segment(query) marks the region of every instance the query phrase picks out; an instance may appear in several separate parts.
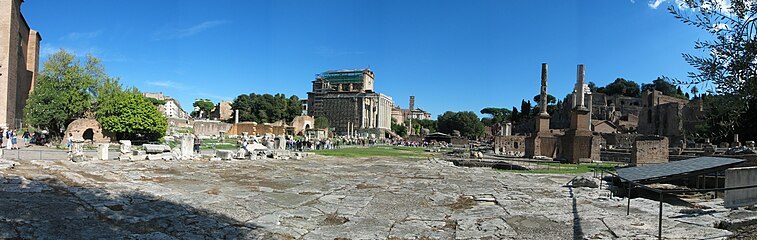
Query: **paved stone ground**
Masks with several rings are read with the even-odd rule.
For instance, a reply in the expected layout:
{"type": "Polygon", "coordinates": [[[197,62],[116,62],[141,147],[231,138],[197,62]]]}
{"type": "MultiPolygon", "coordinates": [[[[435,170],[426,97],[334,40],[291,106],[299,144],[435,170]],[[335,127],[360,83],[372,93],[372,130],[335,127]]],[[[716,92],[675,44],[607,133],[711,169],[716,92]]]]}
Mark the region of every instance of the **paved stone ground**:
{"type": "MultiPolygon", "coordinates": [[[[78,163],[63,161],[21,161],[17,167],[0,171],[0,238],[50,239],[334,239],[649,239],[657,234],[657,202],[644,199],[633,199],[631,216],[625,216],[626,199],[609,197],[606,190],[562,187],[574,176],[525,174],[496,171],[491,169],[456,167],[447,162],[432,160],[412,161],[383,158],[348,159],[316,157],[304,160],[205,161],[166,162],[162,161],[97,161],[78,163]]],[[[674,239],[709,239],[727,237],[731,232],[712,227],[726,215],[732,214],[712,201],[713,208],[702,214],[680,213],[686,208],[665,204],[664,236],[674,239]]],[[[755,215],[750,211],[743,210],[746,215],[755,215]]]]}

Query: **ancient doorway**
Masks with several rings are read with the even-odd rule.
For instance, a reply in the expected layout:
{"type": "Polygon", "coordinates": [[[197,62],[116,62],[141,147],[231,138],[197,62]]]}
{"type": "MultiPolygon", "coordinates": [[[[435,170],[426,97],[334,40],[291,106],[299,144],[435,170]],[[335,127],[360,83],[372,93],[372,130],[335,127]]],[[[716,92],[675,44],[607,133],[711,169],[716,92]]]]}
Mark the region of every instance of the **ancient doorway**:
{"type": "Polygon", "coordinates": [[[92,128],[88,128],[90,129],[85,130],[82,136],[82,137],[84,140],[88,140],[93,141],[94,133],[93,129],[92,128]]]}
{"type": "Polygon", "coordinates": [[[311,128],[309,124],[306,124],[305,127],[306,130],[311,128]]]}

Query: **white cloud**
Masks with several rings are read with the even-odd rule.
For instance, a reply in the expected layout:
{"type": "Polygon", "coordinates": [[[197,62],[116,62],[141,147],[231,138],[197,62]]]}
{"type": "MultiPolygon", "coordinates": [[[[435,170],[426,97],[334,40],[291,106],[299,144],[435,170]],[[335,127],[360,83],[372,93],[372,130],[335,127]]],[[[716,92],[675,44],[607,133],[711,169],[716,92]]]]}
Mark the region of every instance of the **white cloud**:
{"type": "MultiPolygon", "coordinates": [[[[648,2],[648,6],[653,9],[658,9],[658,7],[664,3],[672,1],[674,1],[675,5],[679,8],[683,9],[687,9],[688,7],[685,2],[685,0],[651,0],[648,2]]],[[[725,0],[717,0],[720,1],[727,1],[725,0]]]]}
{"type": "Polygon", "coordinates": [[[657,9],[665,0],[653,0],[655,1],[650,1],[648,4],[649,7],[653,9],[657,9]]]}
{"type": "Polygon", "coordinates": [[[59,38],[59,40],[64,41],[75,41],[91,39],[95,38],[101,35],[102,31],[103,30],[97,30],[99,31],[87,32],[72,32],[65,35],[59,38]]]}
{"type": "Polygon", "coordinates": [[[147,85],[159,87],[163,88],[167,88],[183,90],[186,89],[184,86],[176,82],[168,80],[165,80],[161,81],[152,81],[146,82],[147,85]]]}
{"type": "Polygon", "coordinates": [[[206,21],[190,27],[186,28],[174,29],[163,31],[159,31],[153,34],[155,40],[179,39],[189,37],[200,33],[218,26],[228,23],[230,21],[222,20],[213,20],[209,21],[206,21]]]}

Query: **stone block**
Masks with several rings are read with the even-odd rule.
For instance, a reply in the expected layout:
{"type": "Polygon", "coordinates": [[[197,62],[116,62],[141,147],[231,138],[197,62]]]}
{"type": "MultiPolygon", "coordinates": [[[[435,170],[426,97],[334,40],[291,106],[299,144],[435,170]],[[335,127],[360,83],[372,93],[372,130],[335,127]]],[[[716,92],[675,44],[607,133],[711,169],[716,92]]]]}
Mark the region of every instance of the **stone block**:
{"type": "Polygon", "coordinates": [[[147,154],[149,155],[145,155],[147,156],[147,160],[152,160],[150,161],[158,160],[162,160],[163,158],[163,154],[147,154]]]}
{"type": "Polygon", "coordinates": [[[188,134],[186,134],[181,137],[180,150],[182,159],[188,159],[192,158],[194,153],[193,150],[194,139],[193,139],[192,135],[188,134]]]}
{"type": "Polygon", "coordinates": [[[746,141],[745,143],[745,147],[746,146],[750,148],[755,148],[755,141],[746,141]]]}
{"type": "Polygon", "coordinates": [[[217,150],[216,155],[216,156],[222,160],[230,160],[233,158],[234,152],[230,150],[217,150]]]}
{"type": "Polygon", "coordinates": [[[132,153],[132,155],[145,155],[146,153],[146,151],[142,150],[133,150],[132,153]]]}
{"type": "Polygon", "coordinates": [[[127,154],[131,152],[132,151],[131,146],[132,146],[130,140],[121,140],[119,141],[120,145],[120,153],[125,154],[127,154]]]}
{"type": "Polygon", "coordinates": [[[71,158],[72,161],[75,162],[83,162],[89,160],[86,156],[87,155],[79,154],[74,154],[71,158]]]}
{"type": "Polygon", "coordinates": [[[109,148],[108,150],[110,144],[108,143],[100,143],[98,144],[97,153],[97,158],[100,160],[108,160],[109,150],[109,148]]]}
{"type": "Polygon", "coordinates": [[[669,161],[668,138],[656,136],[643,136],[635,138],[631,153],[631,164],[638,166],[650,164],[666,163],[669,161]]]}
{"type": "Polygon", "coordinates": [[[247,150],[241,148],[237,150],[235,154],[235,159],[245,159],[247,152],[247,150]]]}
{"type": "Polygon", "coordinates": [[[144,144],[143,146],[145,149],[146,153],[150,154],[167,152],[171,150],[170,149],[167,145],[155,144],[144,144]]]}
{"type": "MultiPolygon", "coordinates": [[[[742,168],[735,168],[727,169],[726,171],[725,188],[753,185],[757,184],[757,167],[744,167],[742,168]]],[[[724,206],[727,208],[733,208],[757,204],[757,188],[746,188],[748,189],[731,190],[725,191],[724,206]]]]}

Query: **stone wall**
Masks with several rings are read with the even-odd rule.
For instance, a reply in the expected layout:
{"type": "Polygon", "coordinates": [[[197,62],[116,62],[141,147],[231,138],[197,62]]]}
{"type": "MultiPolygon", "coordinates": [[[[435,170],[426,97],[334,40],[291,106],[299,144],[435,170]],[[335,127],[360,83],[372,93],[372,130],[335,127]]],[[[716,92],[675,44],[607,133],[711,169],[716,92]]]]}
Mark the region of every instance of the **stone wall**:
{"type": "Polygon", "coordinates": [[[209,136],[219,136],[221,132],[226,133],[231,128],[232,124],[227,123],[218,121],[210,120],[196,120],[193,124],[194,135],[209,136]]]}
{"type": "Polygon", "coordinates": [[[298,116],[293,119],[291,126],[293,127],[294,131],[293,135],[299,135],[304,134],[304,130],[314,128],[315,126],[314,121],[314,117],[310,116],[298,116]]]}
{"type": "Polygon", "coordinates": [[[636,134],[624,134],[616,133],[614,134],[601,134],[601,135],[604,139],[607,145],[612,145],[614,149],[615,148],[629,149],[633,147],[633,145],[634,141],[637,136],[636,134]]]}
{"type": "Polygon", "coordinates": [[[643,165],[665,163],[669,161],[668,142],[668,137],[652,136],[640,136],[635,138],[631,153],[631,165],[639,166],[643,165]]]}
{"type": "Polygon", "coordinates": [[[242,136],[245,131],[247,134],[255,136],[257,131],[257,123],[253,122],[238,122],[240,123],[233,124],[227,132],[226,135],[229,136],[242,136]]]}
{"type": "Polygon", "coordinates": [[[62,139],[65,143],[70,133],[74,139],[79,139],[84,141],[88,143],[109,143],[113,136],[109,133],[104,133],[101,124],[97,120],[93,119],[78,119],[70,123],[67,127],[65,131],[65,137],[62,139]]]}
{"type": "Polygon", "coordinates": [[[526,140],[526,136],[515,135],[513,136],[498,136],[494,137],[494,150],[496,154],[501,154],[511,156],[525,156],[526,152],[526,146],[525,142],[526,140]]]}
{"type": "MultiPolygon", "coordinates": [[[[752,185],[757,184],[757,167],[745,167],[743,168],[735,168],[727,169],[726,171],[725,188],[752,185]]],[[[725,208],[733,208],[757,204],[757,188],[748,188],[750,189],[730,190],[725,192],[724,202],[725,208]]]]}
{"type": "Polygon", "coordinates": [[[21,13],[22,0],[0,0],[0,44],[0,97],[0,126],[9,127],[15,129],[19,127],[18,124],[23,117],[22,111],[24,107],[29,94],[32,89],[35,82],[39,63],[39,45],[41,40],[41,36],[38,32],[31,29],[21,13]]]}

